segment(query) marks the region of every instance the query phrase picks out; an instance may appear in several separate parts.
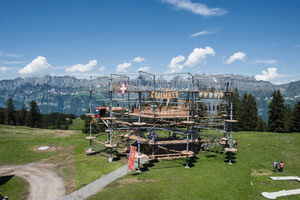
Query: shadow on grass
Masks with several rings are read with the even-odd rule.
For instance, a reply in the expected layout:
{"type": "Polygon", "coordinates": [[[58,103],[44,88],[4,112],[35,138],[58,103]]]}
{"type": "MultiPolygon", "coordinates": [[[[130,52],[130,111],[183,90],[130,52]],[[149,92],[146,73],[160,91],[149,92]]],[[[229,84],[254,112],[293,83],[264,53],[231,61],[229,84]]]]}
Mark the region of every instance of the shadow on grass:
{"type": "Polygon", "coordinates": [[[152,167],[156,165],[154,164],[159,162],[159,161],[155,159],[154,160],[150,160],[150,161],[142,165],[143,166],[139,169],[143,172],[148,171],[150,170],[148,169],[152,167]]]}
{"type": "Polygon", "coordinates": [[[114,161],[118,161],[125,157],[126,157],[128,156],[124,154],[120,154],[118,152],[116,156],[118,156],[112,160],[114,161]]]}
{"type": "MultiPolygon", "coordinates": [[[[188,164],[189,168],[191,168],[195,166],[194,163],[196,163],[199,158],[197,157],[192,157],[188,159],[188,164]]],[[[183,166],[186,166],[186,159],[183,165],[182,163],[183,166]]]]}
{"type": "Polygon", "coordinates": [[[206,155],[205,157],[209,158],[218,157],[216,155],[206,155]]]}
{"type": "MultiPolygon", "coordinates": [[[[231,152],[231,159],[231,163],[236,163],[236,159],[235,161],[236,157],[236,155],[235,157],[236,153],[231,152]]],[[[229,163],[230,153],[230,152],[226,152],[225,156],[226,154],[224,162],[227,163],[229,163]]]]}
{"type": "Polygon", "coordinates": [[[7,182],[12,178],[15,176],[13,175],[9,175],[11,176],[1,176],[0,179],[0,186],[5,184],[7,182]]]}

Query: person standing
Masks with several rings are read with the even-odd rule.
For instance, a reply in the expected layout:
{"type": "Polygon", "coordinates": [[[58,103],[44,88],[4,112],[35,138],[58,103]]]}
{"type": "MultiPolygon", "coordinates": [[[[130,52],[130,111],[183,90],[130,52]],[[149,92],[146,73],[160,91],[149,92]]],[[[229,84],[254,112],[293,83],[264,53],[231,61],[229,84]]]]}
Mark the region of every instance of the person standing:
{"type": "Polygon", "coordinates": [[[274,170],[272,171],[277,172],[278,164],[276,160],[275,160],[273,165],[274,169],[274,170]]]}
{"type": "Polygon", "coordinates": [[[281,161],[280,164],[280,172],[283,172],[284,163],[281,161]]]}

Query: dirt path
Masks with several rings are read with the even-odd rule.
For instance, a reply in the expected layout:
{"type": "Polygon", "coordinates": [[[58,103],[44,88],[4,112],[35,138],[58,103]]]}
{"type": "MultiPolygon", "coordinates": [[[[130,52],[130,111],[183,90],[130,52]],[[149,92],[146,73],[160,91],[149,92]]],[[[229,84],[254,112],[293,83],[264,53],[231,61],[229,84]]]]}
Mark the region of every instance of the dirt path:
{"type": "Polygon", "coordinates": [[[64,179],[57,173],[57,166],[50,164],[40,164],[32,163],[34,164],[22,165],[0,166],[0,176],[15,175],[23,178],[29,183],[30,187],[29,196],[28,200],[54,200],[64,196],[66,192],[64,179]]]}

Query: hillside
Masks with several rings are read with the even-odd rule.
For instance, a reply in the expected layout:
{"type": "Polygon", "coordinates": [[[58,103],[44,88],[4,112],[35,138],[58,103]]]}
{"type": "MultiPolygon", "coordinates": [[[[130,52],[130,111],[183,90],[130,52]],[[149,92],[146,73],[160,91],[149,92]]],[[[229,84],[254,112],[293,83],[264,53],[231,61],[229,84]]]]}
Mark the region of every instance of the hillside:
{"type": "MultiPolygon", "coordinates": [[[[89,91],[90,81],[86,79],[80,79],[70,76],[46,76],[39,78],[18,78],[11,80],[4,80],[0,81],[0,107],[5,107],[8,98],[13,97],[16,109],[20,109],[24,103],[27,107],[32,99],[37,102],[42,113],[60,112],[65,113],[72,113],[78,115],[85,113],[89,105],[89,91]]],[[[300,81],[292,82],[288,84],[278,85],[274,85],[267,81],[256,81],[254,77],[239,75],[234,75],[233,77],[235,86],[241,94],[246,93],[251,93],[256,97],[260,113],[265,119],[267,114],[267,105],[270,100],[271,95],[275,89],[280,89],[285,97],[287,104],[291,104],[293,106],[300,98],[300,81]]],[[[231,77],[229,76],[215,75],[204,75],[196,74],[195,76],[199,81],[202,88],[214,87],[218,89],[231,77]]],[[[162,75],[157,81],[162,86],[167,88],[169,83],[175,84],[178,89],[185,89],[189,87],[182,77],[177,76],[170,80],[166,80],[162,75]]],[[[142,84],[146,89],[150,84],[151,78],[144,76],[142,78],[142,84]]],[[[109,94],[102,92],[95,97],[98,104],[102,103],[100,99],[104,99],[109,94]]],[[[138,86],[138,82],[137,79],[132,79],[130,83],[132,87],[138,86]]],[[[108,77],[106,77],[96,80],[100,82],[108,82],[108,77]]]]}

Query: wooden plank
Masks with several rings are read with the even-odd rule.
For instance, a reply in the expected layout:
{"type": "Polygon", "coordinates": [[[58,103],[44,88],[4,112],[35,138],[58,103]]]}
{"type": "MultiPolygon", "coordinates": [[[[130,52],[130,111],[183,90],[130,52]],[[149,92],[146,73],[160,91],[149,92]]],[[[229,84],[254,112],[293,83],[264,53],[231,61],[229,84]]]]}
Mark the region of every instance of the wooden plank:
{"type": "Polygon", "coordinates": [[[125,124],[131,126],[134,124],[127,122],[126,122],[115,120],[116,124],[117,123],[125,124]]]}

